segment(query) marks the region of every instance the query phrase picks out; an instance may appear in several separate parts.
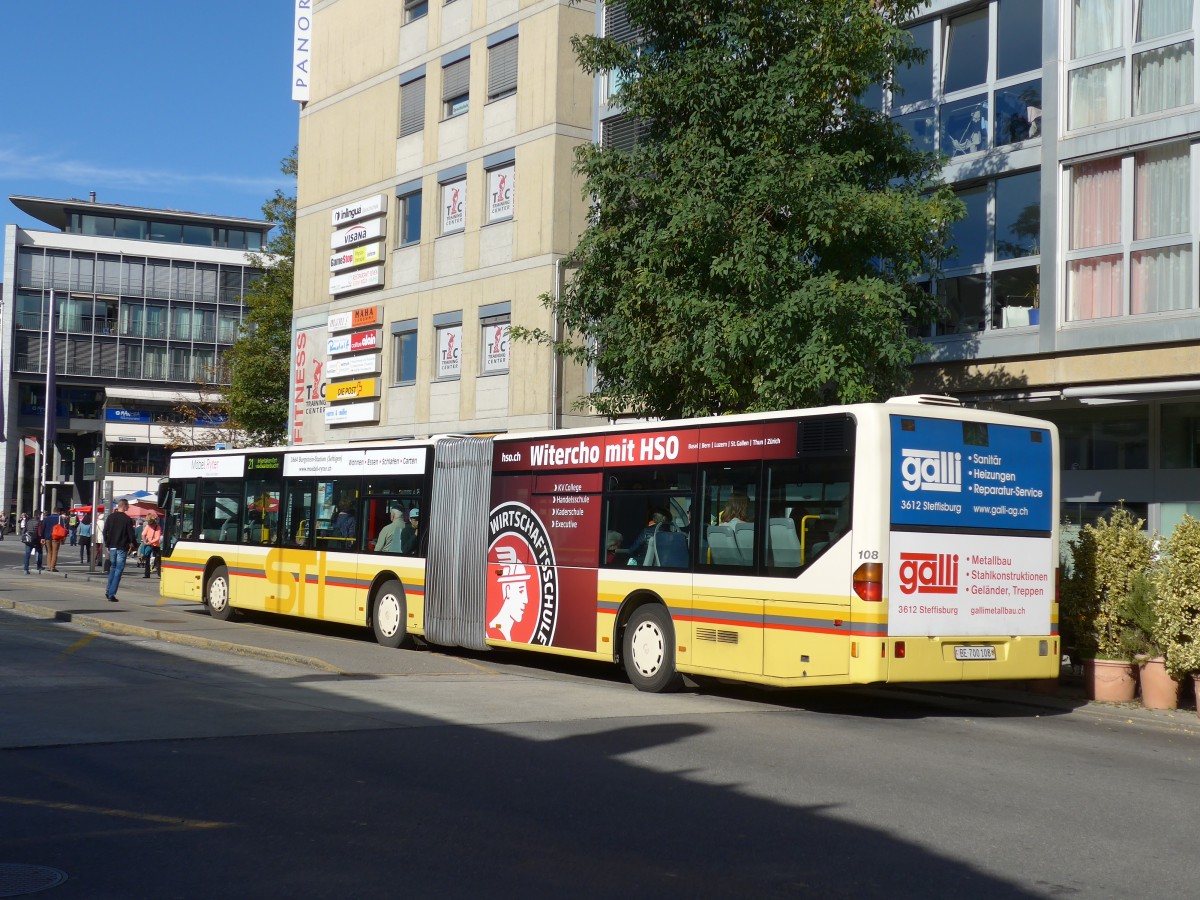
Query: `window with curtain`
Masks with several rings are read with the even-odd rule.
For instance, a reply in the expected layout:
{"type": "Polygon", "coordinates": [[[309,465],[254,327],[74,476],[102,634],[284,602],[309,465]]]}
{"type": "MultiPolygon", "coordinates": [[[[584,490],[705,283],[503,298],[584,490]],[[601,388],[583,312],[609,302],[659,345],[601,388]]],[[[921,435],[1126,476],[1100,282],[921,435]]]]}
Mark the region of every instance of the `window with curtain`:
{"type": "Polygon", "coordinates": [[[1121,14],[1128,0],[1072,0],[1072,57],[1077,59],[1119,47],[1122,41],[1122,27],[1121,14]]]}
{"type": "Polygon", "coordinates": [[[1134,61],[1133,115],[1141,115],[1191,104],[1193,100],[1194,65],[1192,41],[1135,54],[1134,61]]]}
{"type": "Polygon", "coordinates": [[[1136,41],[1147,41],[1190,30],[1192,22],[1193,0],[1142,0],[1138,5],[1136,32],[1136,41]]]}
{"type": "Polygon", "coordinates": [[[1067,129],[1084,128],[1129,117],[1149,115],[1193,105],[1196,98],[1193,27],[1194,0],[1072,0],[1071,61],[1068,68],[1067,129]]]}
{"type": "Polygon", "coordinates": [[[1071,70],[1069,77],[1068,104],[1068,128],[1075,129],[1111,121],[1121,117],[1123,109],[1124,59],[1071,70]]]}
{"type": "Polygon", "coordinates": [[[1184,141],[1153,146],[1131,154],[1078,164],[1070,170],[1070,239],[1067,264],[1067,322],[1131,315],[1141,315],[1195,308],[1195,230],[1191,220],[1193,147],[1184,141]],[[1122,207],[1132,198],[1133,210],[1122,207]]]}

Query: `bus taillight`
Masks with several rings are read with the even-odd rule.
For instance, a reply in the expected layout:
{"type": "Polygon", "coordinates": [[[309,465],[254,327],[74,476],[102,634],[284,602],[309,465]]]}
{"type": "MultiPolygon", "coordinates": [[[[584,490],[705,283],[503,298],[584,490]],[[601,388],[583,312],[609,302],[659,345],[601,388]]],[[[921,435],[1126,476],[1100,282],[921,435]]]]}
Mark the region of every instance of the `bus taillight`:
{"type": "Polygon", "coordinates": [[[855,592],[862,600],[872,602],[882,602],[882,580],[883,568],[881,563],[863,563],[855,571],[853,577],[853,588],[855,592]]]}

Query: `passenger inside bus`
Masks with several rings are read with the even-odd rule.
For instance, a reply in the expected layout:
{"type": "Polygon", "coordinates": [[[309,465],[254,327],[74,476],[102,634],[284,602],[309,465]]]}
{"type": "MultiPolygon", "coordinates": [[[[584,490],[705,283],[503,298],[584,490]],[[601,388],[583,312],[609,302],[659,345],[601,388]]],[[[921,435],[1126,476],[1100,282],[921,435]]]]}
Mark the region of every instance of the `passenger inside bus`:
{"type": "Polygon", "coordinates": [[[378,553],[400,553],[401,510],[393,506],[388,509],[389,521],[380,531],[374,543],[374,551],[378,553]]]}
{"type": "Polygon", "coordinates": [[[405,555],[417,555],[419,542],[419,521],[420,513],[418,508],[413,508],[409,510],[408,519],[400,533],[400,552],[405,555]]]}

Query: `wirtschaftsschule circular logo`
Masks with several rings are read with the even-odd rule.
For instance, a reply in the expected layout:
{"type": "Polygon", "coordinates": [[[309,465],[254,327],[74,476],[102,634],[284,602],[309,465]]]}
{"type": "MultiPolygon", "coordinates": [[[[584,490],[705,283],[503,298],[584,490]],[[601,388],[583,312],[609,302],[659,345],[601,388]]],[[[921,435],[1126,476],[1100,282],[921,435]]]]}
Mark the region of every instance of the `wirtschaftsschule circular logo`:
{"type": "Polygon", "coordinates": [[[548,531],[536,513],[524,504],[510,500],[496,507],[489,516],[490,540],[488,556],[486,611],[488,637],[513,642],[549,646],[553,644],[558,607],[558,583],[553,551],[548,531]]]}

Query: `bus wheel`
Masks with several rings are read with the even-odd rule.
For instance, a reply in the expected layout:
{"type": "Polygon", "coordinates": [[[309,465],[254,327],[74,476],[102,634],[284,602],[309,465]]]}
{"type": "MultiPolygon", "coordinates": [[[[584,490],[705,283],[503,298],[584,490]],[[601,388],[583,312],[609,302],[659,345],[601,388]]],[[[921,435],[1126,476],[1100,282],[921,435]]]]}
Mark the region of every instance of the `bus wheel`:
{"type": "Polygon", "coordinates": [[[373,598],[371,622],[376,641],[384,647],[395,648],[401,647],[407,639],[406,622],[406,601],[400,581],[390,580],[379,587],[373,598]]]}
{"type": "Polygon", "coordinates": [[[211,616],[216,619],[226,621],[230,619],[233,611],[230,605],[230,597],[229,574],[226,566],[219,566],[213,572],[206,585],[204,602],[211,616]]]}
{"type": "Polygon", "coordinates": [[[682,678],[675,670],[674,629],[669,615],[663,605],[649,604],[639,608],[634,612],[624,630],[622,659],[630,682],[641,691],[659,693],[678,690],[682,685],[682,678]]]}

